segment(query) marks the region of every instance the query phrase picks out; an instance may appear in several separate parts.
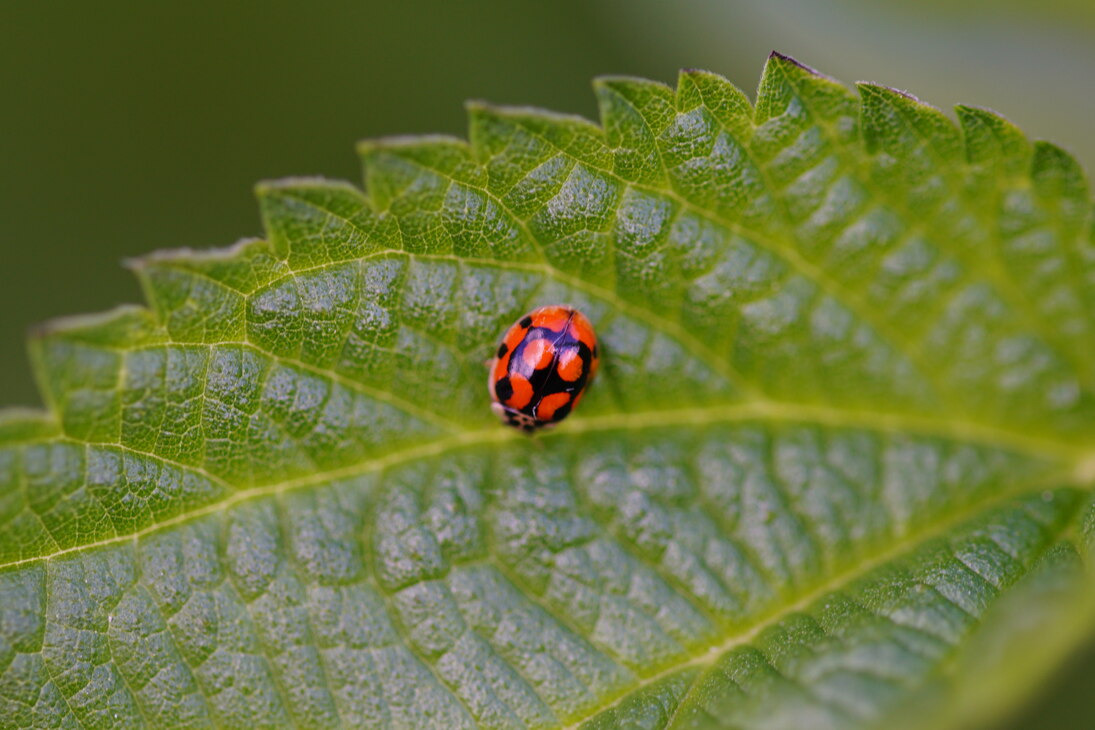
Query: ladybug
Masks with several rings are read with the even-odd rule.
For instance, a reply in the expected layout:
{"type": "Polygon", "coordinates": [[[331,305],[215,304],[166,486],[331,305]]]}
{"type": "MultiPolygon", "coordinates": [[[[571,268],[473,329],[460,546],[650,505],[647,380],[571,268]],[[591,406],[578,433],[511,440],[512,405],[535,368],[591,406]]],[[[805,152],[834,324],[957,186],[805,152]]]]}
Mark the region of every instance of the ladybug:
{"type": "Polygon", "coordinates": [[[570,307],[559,305],[550,305],[533,310],[508,329],[490,366],[488,386],[492,400],[492,410],[507,424],[529,432],[561,421],[577,406],[598,368],[598,349],[596,337],[589,321],[582,313],[570,307]]]}

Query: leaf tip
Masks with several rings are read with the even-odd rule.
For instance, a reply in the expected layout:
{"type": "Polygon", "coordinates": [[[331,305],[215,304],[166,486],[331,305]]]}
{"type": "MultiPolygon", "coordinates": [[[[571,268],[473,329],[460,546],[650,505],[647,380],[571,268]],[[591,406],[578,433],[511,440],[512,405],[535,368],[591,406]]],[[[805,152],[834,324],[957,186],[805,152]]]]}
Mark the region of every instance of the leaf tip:
{"type": "Polygon", "coordinates": [[[963,104],[958,104],[954,107],[958,117],[981,118],[987,119],[991,118],[1000,120],[1011,123],[1009,119],[1002,114],[992,108],[975,105],[963,104]]]}
{"type": "Polygon", "coordinates": [[[761,100],[773,89],[779,88],[785,81],[800,82],[810,86],[839,90],[840,95],[850,95],[847,86],[841,81],[799,61],[792,57],[773,50],[769,55],[760,79],[757,94],[759,107],[765,107],[765,102],[761,100]]]}
{"type": "Polygon", "coordinates": [[[592,82],[595,93],[599,96],[604,92],[619,93],[636,88],[651,89],[668,95],[672,94],[672,90],[668,85],[661,82],[630,75],[618,74],[596,76],[592,82]]]}
{"type": "Polygon", "coordinates": [[[482,99],[469,99],[464,102],[464,109],[469,121],[470,139],[474,145],[476,139],[477,123],[483,120],[503,118],[523,113],[528,114],[535,114],[542,111],[531,107],[512,107],[495,103],[482,99]]]}
{"type": "Polygon", "coordinates": [[[729,83],[724,77],[717,73],[706,69],[689,67],[680,69],[678,76],[679,80],[685,79],[690,80],[712,80],[724,83],[729,83]]]}
{"type": "Polygon", "coordinates": [[[456,136],[439,134],[415,135],[397,135],[369,138],[358,141],[355,148],[359,156],[364,157],[389,150],[412,149],[441,145],[462,147],[466,146],[466,141],[456,136]]]}
{"type": "Polygon", "coordinates": [[[860,81],[855,84],[860,94],[862,103],[865,111],[872,104],[884,104],[922,114],[926,113],[951,125],[949,118],[940,108],[922,100],[908,91],[873,82],[860,81]]]}
{"type": "Polygon", "coordinates": [[[767,58],[768,64],[774,64],[786,67],[795,68],[810,75],[828,79],[832,78],[814,68],[805,64],[790,56],[782,53],[776,50],[772,50],[767,58]]]}
{"type": "Polygon", "coordinates": [[[510,105],[498,104],[480,100],[466,102],[465,107],[472,118],[489,118],[525,120],[533,118],[544,121],[565,124],[571,124],[594,125],[590,120],[580,115],[555,111],[534,106],[510,105]]]}
{"type": "Polygon", "coordinates": [[[70,315],[54,318],[31,325],[27,328],[28,340],[39,340],[63,333],[97,329],[121,321],[128,321],[147,318],[149,312],[144,306],[133,304],[123,304],[101,312],[70,315]]]}
{"type": "Polygon", "coordinates": [[[891,100],[900,99],[920,105],[928,106],[921,99],[907,91],[888,86],[874,82],[863,81],[859,81],[854,84],[864,98],[886,99],[891,100]]]}
{"type": "Polygon", "coordinates": [[[1069,150],[1058,143],[1047,140],[1036,140],[1032,142],[1035,155],[1047,158],[1056,158],[1071,164],[1075,164],[1075,155],[1069,150]]]}
{"type": "MultiPolygon", "coordinates": [[[[139,275],[149,268],[159,265],[177,263],[184,261],[198,261],[202,262],[219,261],[232,261],[244,253],[247,248],[254,245],[263,243],[264,239],[253,237],[245,237],[228,246],[202,249],[187,247],[159,250],[138,256],[128,257],[122,260],[123,266],[139,275]]],[[[264,196],[269,191],[263,191],[264,196]]]]}
{"type": "Polygon", "coordinates": [[[293,176],[289,177],[262,180],[255,184],[253,189],[257,197],[261,198],[281,194],[288,190],[310,187],[324,187],[337,186],[352,187],[349,183],[339,180],[334,180],[320,176],[293,176]]]}
{"type": "Polygon", "coordinates": [[[1089,198],[1087,175],[1073,153],[1061,145],[1045,140],[1035,140],[1032,145],[1031,175],[1036,185],[1047,191],[1053,188],[1057,195],[1067,195],[1077,200],[1089,198]]]}
{"type": "Polygon", "coordinates": [[[53,413],[48,410],[23,407],[0,407],[0,444],[9,445],[17,443],[53,437],[59,434],[60,427],[53,413]]]}
{"type": "Polygon", "coordinates": [[[381,142],[381,138],[368,138],[360,140],[355,143],[355,151],[359,157],[367,157],[374,153],[383,146],[381,142]]]}
{"type": "Polygon", "coordinates": [[[175,248],[177,249],[158,250],[141,255],[123,258],[121,263],[123,267],[140,276],[149,268],[160,263],[184,257],[195,256],[198,252],[194,249],[187,247],[175,248]]]}
{"type": "Polygon", "coordinates": [[[486,112],[499,108],[499,106],[484,99],[467,99],[464,103],[464,108],[466,112],[470,114],[486,112]]]}

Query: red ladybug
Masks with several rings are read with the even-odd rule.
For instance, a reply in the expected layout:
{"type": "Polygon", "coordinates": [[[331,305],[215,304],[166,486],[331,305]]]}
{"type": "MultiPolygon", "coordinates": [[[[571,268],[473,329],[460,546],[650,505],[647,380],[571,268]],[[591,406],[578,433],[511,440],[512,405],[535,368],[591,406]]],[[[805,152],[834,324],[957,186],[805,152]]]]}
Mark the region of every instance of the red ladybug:
{"type": "Polygon", "coordinates": [[[598,365],[598,349],[596,337],[589,320],[579,311],[563,305],[551,305],[535,309],[517,322],[507,331],[491,364],[488,386],[492,400],[492,409],[505,423],[528,432],[561,421],[576,407],[596,372],[598,365]]]}

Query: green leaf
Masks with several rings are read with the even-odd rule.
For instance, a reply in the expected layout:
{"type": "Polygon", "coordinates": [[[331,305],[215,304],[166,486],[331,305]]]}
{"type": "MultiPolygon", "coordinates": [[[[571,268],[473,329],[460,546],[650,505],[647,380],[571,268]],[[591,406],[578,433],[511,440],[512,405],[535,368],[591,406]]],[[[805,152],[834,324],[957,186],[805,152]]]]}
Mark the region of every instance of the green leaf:
{"type": "Polygon", "coordinates": [[[267,236],[219,252],[164,252],[133,262],[149,305],[51,323],[34,335],[30,351],[49,411],[0,416],[0,717],[4,726],[778,728],[967,726],[1000,717],[1031,696],[1095,622],[1088,567],[1095,522],[1095,252],[1090,191],[1073,158],[987,111],[960,106],[957,123],[906,94],[864,83],[857,94],[777,53],[769,59],[754,103],[720,76],[683,71],[676,89],[628,77],[597,81],[602,125],[536,110],[470,105],[470,139],[400,138],[363,143],[366,191],[330,180],[287,180],[258,187],[267,236]],[[501,427],[488,410],[484,364],[507,325],[536,305],[569,301],[590,316],[603,343],[603,369],[579,411],[552,433],[530,438],[501,427]]]}

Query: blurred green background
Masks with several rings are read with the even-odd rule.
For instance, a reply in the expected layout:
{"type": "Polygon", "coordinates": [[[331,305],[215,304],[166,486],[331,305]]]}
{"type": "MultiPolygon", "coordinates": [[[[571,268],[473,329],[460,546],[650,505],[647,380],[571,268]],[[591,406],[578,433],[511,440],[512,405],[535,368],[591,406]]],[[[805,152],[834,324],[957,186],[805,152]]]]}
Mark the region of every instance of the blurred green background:
{"type": "MultiPolygon", "coordinates": [[[[777,49],[846,82],[866,79],[905,89],[944,109],[961,102],[996,108],[1039,138],[1049,138],[1074,151],[1088,170],[1095,169],[1095,3],[1085,0],[1031,3],[1018,0],[836,0],[749,0],[741,2],[639,0],[362,3],[349,0],[161,3],[103,0],[93,4],[52,1],[0,3],[0,404],[38,404],[22,345],[26,327],[54,316],[93,311],[140,299],[136,284],[120,260],[161,248],[222,246],[262,232],[250,188],[260,178],[315,174],[359,180],[353,142],[368,136],[428,132],[464,134],[462,101],[471,97],[595,116],[590,77],[606,73],[632,74],[672,82],[679,67],[708,67],[752,93],[768,51],[777,49]]],[[[1013,727],[1073,727],[1077,709],[1090,722],[1095,654],[1089,650],[1066,681],[1013,727]]]]}

